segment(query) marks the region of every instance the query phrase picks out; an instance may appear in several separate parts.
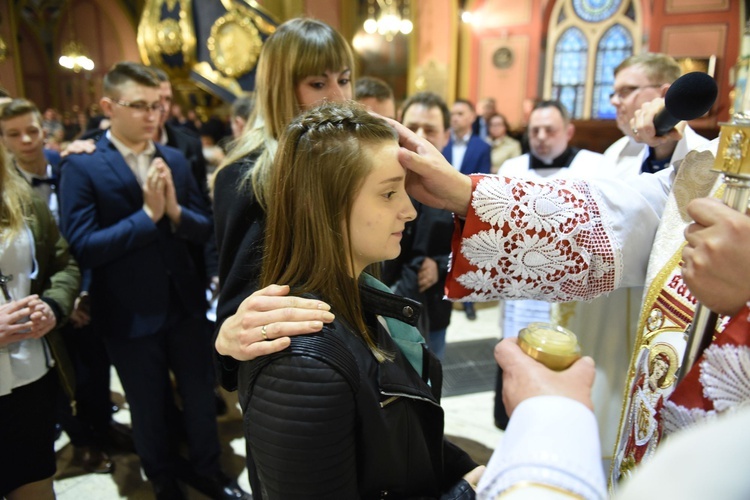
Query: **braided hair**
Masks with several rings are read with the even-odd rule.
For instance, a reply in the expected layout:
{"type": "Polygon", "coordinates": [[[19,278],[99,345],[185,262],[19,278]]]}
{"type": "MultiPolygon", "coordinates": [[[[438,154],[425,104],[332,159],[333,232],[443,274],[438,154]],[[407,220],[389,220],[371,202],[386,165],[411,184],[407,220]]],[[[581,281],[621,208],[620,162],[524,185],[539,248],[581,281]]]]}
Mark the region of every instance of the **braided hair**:
{"type": "Polygon", "coordinates": [[[372,169],[374,148],[388,142],[397,143],[397,133],[383,120],[371,115],[359,104],[349,103],[326,103],[299,116],[290,123],[281,137],[270,180],[272,196],[268,201],[267,219],[261,287],[275,282],[289,284],[295,293],[315,293],[331,304],[334,312],[362,334],[364,339],[377,356],[378,351],[365,325],[359,299],[358,277],[349,275],[353,265],[351,241],[344,235],[352,233],[349,229],[352,206],[365,179],[372,169]]]}

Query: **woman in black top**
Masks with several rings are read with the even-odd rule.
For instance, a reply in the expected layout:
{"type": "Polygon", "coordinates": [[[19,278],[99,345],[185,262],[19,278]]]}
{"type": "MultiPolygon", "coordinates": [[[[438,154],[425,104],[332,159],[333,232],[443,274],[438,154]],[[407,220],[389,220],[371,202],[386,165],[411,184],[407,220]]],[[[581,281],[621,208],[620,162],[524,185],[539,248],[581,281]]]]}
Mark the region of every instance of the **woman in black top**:
{"type": "MultiPolygon", "coordinates": [[[[219,274],[221,289],[217,310],[217,349],[221,354],[221,332],[225,321],[232,316],[236,322],[241,321],[241,315],[235,315],[242,301],[256,291],[261,256],[266,202],[274,194],[269,192],[268,179],[279,136],[288,123],[303,110],[322,101],[342,101],[352,98],[353,55],[350,46],[340,34],[324,23],[316,20],[299,18],[284,22],[264,43],[257,66],[255,107],[244,132],[217,171],[213,183],[214,213],[219,259],[219,274]]],[[[236,389],[236,361],[228,357],[221,357],[222,384],[228,389],[236,389]]],[[[288,344],[288,339],[279,339],[273,346],[278,349],[288,344]]]]}

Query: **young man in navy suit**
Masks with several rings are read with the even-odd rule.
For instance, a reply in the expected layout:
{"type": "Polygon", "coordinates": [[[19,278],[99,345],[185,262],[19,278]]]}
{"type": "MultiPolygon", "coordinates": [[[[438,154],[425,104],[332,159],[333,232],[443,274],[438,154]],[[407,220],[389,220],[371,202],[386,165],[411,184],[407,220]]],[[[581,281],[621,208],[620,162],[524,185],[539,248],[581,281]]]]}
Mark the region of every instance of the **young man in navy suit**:
{"type": "Polygon", "coordinates": [[[161,114],[159,80],[151,69],[136,63],[117,63],[104,77],[104,96],[99,103],[112,122],[110,130],[99,141],[93,154],[69,155],[63,163],[61,186],[61,226],[80,265],[92,270],[91,303],[94,329],[103,335],[105,344],[123,385],[131,409],[134,442],[144,470],[159,498],[184,498],[177,479],[181,461],[170,441],[171,434],[167,400],[173,397],[169,373],[174,374],[181,397],[194,484],[214,498],[244,498],[246,494],[221,472],[219,461],[220,450],[213,397],[213,383],[211,335],[205,325],[205,294],[200,271],[191,257],[188,244],[203,244],[212,233],[211,212],[181,152],[152,141],[161,114]]]}
{"type": "Polygon", "coordinates": [[[463,99],[457,99],[451,109],[451,131],[450,140],[443,150],[443,155],[455,168],[466,175],[478,173],[490,173],[491,161],[491,149],[490,145],[472,132],[472,126],[476,118],[474,106],[470,101],[463,99]]]}
{"type": "MultiPolygon", "coordinates": [[[[475,107],[470,101],[463,99],[457,99],[451,109],[451,132],[449,141],[442,152],[449,163],[462,173],[467,175],[479,173],[489,174],[491,166],[491,148],[489,144],[477,135],[472,132],[472,127],[476,118],[475,107]]],[[[476,320],[476,313],[472,302],[464,302],[464,309],[469,320],[476,320]]]]}

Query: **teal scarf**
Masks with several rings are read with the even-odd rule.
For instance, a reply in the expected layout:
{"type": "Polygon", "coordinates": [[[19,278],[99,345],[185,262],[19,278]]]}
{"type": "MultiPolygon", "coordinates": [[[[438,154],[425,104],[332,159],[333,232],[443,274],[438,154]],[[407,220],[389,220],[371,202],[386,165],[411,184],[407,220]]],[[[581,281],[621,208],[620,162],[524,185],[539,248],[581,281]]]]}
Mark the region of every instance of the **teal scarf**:
{"type": "MultiPolygon", "coordinates": [[[[423,347],[424,339],[416,328],[408,324],[394,318],[383,316],[391,336],[403,354],[418,374],[422,377],[423,363],[423,347]]],[[[366,285],[381,291],[392,293],[389,287],[367,273],[362,273],[363,280],[366,285]]]]}

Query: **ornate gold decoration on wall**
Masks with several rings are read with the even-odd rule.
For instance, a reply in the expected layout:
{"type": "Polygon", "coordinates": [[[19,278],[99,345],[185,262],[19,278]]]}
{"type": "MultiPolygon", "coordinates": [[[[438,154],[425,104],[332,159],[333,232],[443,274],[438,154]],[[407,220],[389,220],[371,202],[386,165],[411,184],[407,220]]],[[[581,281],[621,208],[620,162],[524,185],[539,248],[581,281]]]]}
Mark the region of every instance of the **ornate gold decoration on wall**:
{"type": "Polygon", "coordinates": [[[254,68],[258,58],[263,43],[258,30],[250,18],[241,15],[236,11],[231,11],[216,20],[211,29],[211,33],[207,40],[207,46],[210,52],[211,60],[215,68],[228,77],[236,77],[246,73],[254,68]]]}
{"type": "Polygon", "coordinates": [[[157,36],[158,44],[163,53],[170,55],[174,55],[180,52],[180,50],[183,44],[182,35],[179,23],[174,19],[169,18],[161,21],[157,27],[157,36]]]}
{"type": "Polygon", "coordinates": [[[270,23],[257,13],[256,11],[260,11],[272,18],[274,17],[268,10],[264,8],[256,2],[252,0],[244,0],[244,3],[248,5],[251,9],[246,7],[240,3],[235,3],[231,0],[222,0],[222,3],[227,11],[230,12],[237,10],[241,16],[250,18],[257,28],[265,35],[269,35],[276,31],[276,27],[274,24],[270,23]]]}
{"type": "Polygon", "coordinates": [[[196,38],[192,12],[192,0],[154,0],[146,2],[138,28],[137,41],[142,60],[145,64],[162,67],[173,77],[186,77],[195,61],[196,38]],[[165,67],[162,62],[162,56],[177,56],[182,55],[182,65],[165,67]],[[175,8],[180,10],[175,14],[175,8]],[[167,15],[162,15],[165,10],[167,15]]]}
{"type": "Polygon", "coordinates": [[[0,38],[0,62],[2,62],[6,59],[7,55],[7,46],[1,36],[0,38]]]}
{"type": "Polygon", "coordinates": [[[193,71],[212,83],[229,91],[236,96],[240,95],[244,92],[237,80],[233,78],[224,76],[221,72],[214,69],[209,63],[204,61],[194,65],[193,71]]]}
{"type": "Polygon", "coordinates": [[[492,61],[494,66],[499,69],[504,69],[508,68],[513,65],[514,59],[514,54],[513,50],[509,47],[500,47],[493,53],[492,57],[492,61]]]}

